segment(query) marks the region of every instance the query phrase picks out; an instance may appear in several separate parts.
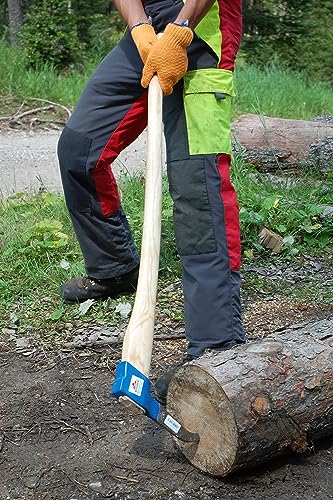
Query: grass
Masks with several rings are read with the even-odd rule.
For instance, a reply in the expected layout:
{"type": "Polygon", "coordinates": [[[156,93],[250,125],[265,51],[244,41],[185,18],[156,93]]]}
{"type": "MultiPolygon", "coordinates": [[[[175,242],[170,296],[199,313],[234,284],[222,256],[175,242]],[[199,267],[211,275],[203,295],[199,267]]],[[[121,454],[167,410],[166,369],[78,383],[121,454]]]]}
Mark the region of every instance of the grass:
{"type": "MultiPolygon", "coordinates": [[[[236,73],[237,95],[235,102],[235,114],[254,113],[279,117],[308,119],[323,114],[333,114],[333,90],[320,82],[309,82],[302,74],[270,66],[264,70],[260,70],[250,65],[244,65],[236,73]]],[[[23,101],[33,97],[46,99],[69,106],[74,106],[78,99],[87,81],[99,61],[93,58],[87,60],[83,67],[70,69],[65,73],[57,73],[52,66],[45,64],[41,66],[36,70],[27,69],[22,58],[22,54],[19,49],[10,47],[4,42],[0,40],[0,95],[5,104],[6,100],[13,109],[23,101]]]]}
{"type": "Polygon", "coordinates": [[[318,81],[309,81],[303,74],[279,68],[272,65],[263,70],[250,65],[246,65],[236,72],[236,80],[237,96],[235,102],[235,114],[253,113],[263,115],[278,117],[301,119],[310,119],[322,115],[333,115],[333,89],[318,81]]]}
{"type": "MultiPolygon", "coordinates": [[[[83,260],[62,196],[52,193],[39,193],[30,197],[19,193],[0,203],[0,328],[13,326],[15,322],[19,323],[20,332],[33,331],[36,338],[46,344],[61,339],[65,324],[74,323],[82,319],[79,306],[70,306],[63,303],[59,297],[59,287],[62,282],[85,273],[83,260]]],[[[162,217],[162,250],[163,258],[161,262],[162,287],[170,281],[170,277],[181,273],[174,242],[171,201],[167,193],[167,183],[164,181],[164,205],[162,217]]],[[[126,200],[125,206],[132,229],[133,236],[139,250],[143,220],[144,182],[141,176],[127,178],[120,187],[123,196],[126,200]]],[[[85,317],[111,325],[117,323],[120,318],[115,309],[119,302],[133,302],[132,296],[116,300],[109,300],[103,303],[94,303],[85,317]]],[[[180,318],[183,312],[177,307],[167,311],[170,319],[180,318]]],[[[162,299],[160,308],[165,311],[168,309],[167,301],[162,299]]]]}
{"type": "Polygon", "coordinates": [[[289,252],[291,256],[304,251],[307,247],[311,253],[320,254],[327,247],[332,244],[333,226],[333,217],[322,218],[324,206],[332,204],[333,180],[329,174],[323,183],[314,177],[314,172],[303,173],[302,177],[291,177],[275,185],[264,175],[248,167],[241,158],[235,159],[233,166],[233,180],[237,190],[239,200],[243,239],[243,249],[249,256],[262,253],[262,249],[257,243],[257,234],[260,227],[264,226],[280,234],[285,240],[285,254],[289,252]]]}
{"type": "MultiPolygon", "coordinates": [[[[62,339],[67,325],[86,320],[116,325],[120,318],[115,309],[119,302],[133,302],[133,297],[94,303],[86,314],[82,315],[78,305],[73,306],[64,304],[59,297],[59,287],[62,282],[72,277],[84,274],[84,267],[81,254],[65,207],[63,197],[52,193],[39,193],[34,196],[16,195],[0,204],[0,329],[15,324],[19,333],[30,332],[35,339],[47,345],[62,339]]],[[[312,178],[305,178],[291,185],[274,188],[259,174],[251,175],[242,161],[238,160],[234,164],[233,177],[238,190],[242,216],[243,245],[245,262],[263,265],[266,259],[272,261],[272,257],[257,244],[258,227],[263,223],[280,232],[284,236],[290,238],[283,254],[274,258],[276,263],[289,261],[290,265],[304,254],[320,254],[332,251],[332,219],[322,220],[313,208],[328,201],[328,196],[319,187],[315,186],[312,178]]],[[[180,266],[175,247],[172,223],[172,205],[164,182],[162,225],[162,239],[159,307],[162,313],[170,320],[182,320],[182,309],[180,292],[160,292],[180,277],[180,266]],[[173,301],[178,306],[170,308],[170,293],[173,301]]],[[[143,212],[144,180],[139,176],[126,177],[121,186],[124,204],[136,243],[140,247],[143,212]]],[[[327,302],[333,299],[332,287],[326,287],[325,294],[313,293],[311,282],[302,295],[313,296],[327,302]]],[[[246,278],[245,288],[251,288],[251,277],[246,278]]],[[[291,289],[283,289],[279,292],[288,295],[291,289]]]]}
{"type": "Polygon", "coordinates": [[[82,68],[69,70],[65,73],[59,73],[51,66],[47,64],[42,65],[36,70],[26,68],[19,49],[10,47],[4,42],[0,40],[0,95],[8,99],[12,99],[17,102],[31,98],[41,98],[50,100],[64,105],[73,106],[77,102],[86,82],[92,73],[97,64],[97,61],[87,61],[86,65],[82,68]]]}

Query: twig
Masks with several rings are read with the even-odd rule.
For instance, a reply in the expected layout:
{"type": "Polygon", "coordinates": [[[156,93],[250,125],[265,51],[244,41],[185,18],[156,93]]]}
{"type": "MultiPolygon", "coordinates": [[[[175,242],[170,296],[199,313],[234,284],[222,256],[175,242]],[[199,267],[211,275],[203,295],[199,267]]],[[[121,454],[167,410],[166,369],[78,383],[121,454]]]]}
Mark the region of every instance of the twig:
{"type": "Polygon", "coordinates": [[[32,427],[27,430],[26,431],[20,438],[20,441],[24,439],[35,427],[38,427],[39,429],[39,435],[41,432],[41,427],[40,423],[37,423],[32,426],[32,427]]]}
{"type": "Polygon", "coordinates": [[[36,496],[37,490],[39,487],[41,483],[41,481],[44,475],[52,471],[54,468],[52,465],[50,468],[44,469],[41,471],[35,483],[33,493],[33,499],[35,500],[36,496]]]}
{"type": "Polygon", "coordinates": [[[193,467],[192,469],[186,472],[182,480],[180,487],[184,487],[183,486],[188,476],[196,470],[193,467]]]}
{"type": "Polygon", "coordinates": [[[93,446],[94,442],[94,440],[90,431],[89,427],[86,425],[84,425],[84,428],[86,432],[86,435],[88,438],[90,446],[93,446]]]}
{"type": "Polygon", "coordinates": [[[154,473],[151,469],[147,468],[138,468],[136,472],[141,472],[145,474],[150,474],[150,475],[159,479],[162,479],[162,476],[154,473]]]}
{"type": "Polygon", "coordinates": [[[60,108],[66,111],[69,117],[71,116],[71,112],[70,109],[65,106],[58,103],[53,102],[46,99],[36,98],[29,98],[27,99],[39,102],[44,102],[60,108]]]}
{"type": "Polygon", "coordinates": [[[87,426],[86,425],[84,426],[86,430],[85,431],[79,428],[69,424],[65,421],[58,419],[53,419],[53,420],[48,422],[48,423],[52,423],[52,422],[65,425],[66,427],[75,431],[85,436],[88,440],[91,445],[93,442],[91,434],[87,426]]]}
{"type": "Polygon", "coordinates": [[[1,432],[1,443],[3,447],[3,442],[5,441],[10,443],[16,446],[20,446],[20,444],[16,442],[11,440],[6,434],[6,432],[1,432]]]}
{"type": "Polygon", "coordinates": [[[90,490],[89,486],[82,483],[75,479],[70,476],[69,475],[64,469],[60,468],[58,470],[71,482],[77,486],[78,486],[79,489],[85,493],[87,493],[87,490],[90,490]]]}
{"type": "Polygon", "coordinates": [[[10,117],[0,117],[0,121],[8,121],[9,123],[18,122],[18,120],[26,116],[37,113],[37,112],[44,111],[48,110],[53,109],[53,105],[48,105],[50,106],[46,106],[32,109],[19,114],[18,115],[16,114],[10,117]]]}
{"type": "Polygon", "coordinates": [[[123,480],[134,483],[138,483],[140,481],[138,480],[123,476],[114,476],[114,478],[121,480],[123,480]]]}
{"type": "Polygon", "coordinates": [[[172,334],[168,335],[156,335],[154,336],[154,340],[169,340],[186,339],[185,334],[180,334],[174,335],[176,334],[172,334]]]}
{"type": "Polygon", "coordinates": [[[47,123],[51,125],[53,124],[57,124],[64,125],[65,123],[65,121],[63,120],[54,120],[44,119],[37,117],[36,117],[31,120],[31,124],[32,124],[36,123],[34,122],[47,123]]]}
{"type": "MultiPolygon", "coordinates": [[[[64,344],[63,347],[67,349],[76,348],[102,347],[114,345],[118,345],[123,343],[123,337],[119,339],[117,338],[111,338],[107,340],[103,341],[69,342],[64,344]]],[[[153,339],[157,341],[172,340],[185,339],[185,334],[179,334],[175,335],[171,334],[169,335],[154,335],[153,339]]]]}

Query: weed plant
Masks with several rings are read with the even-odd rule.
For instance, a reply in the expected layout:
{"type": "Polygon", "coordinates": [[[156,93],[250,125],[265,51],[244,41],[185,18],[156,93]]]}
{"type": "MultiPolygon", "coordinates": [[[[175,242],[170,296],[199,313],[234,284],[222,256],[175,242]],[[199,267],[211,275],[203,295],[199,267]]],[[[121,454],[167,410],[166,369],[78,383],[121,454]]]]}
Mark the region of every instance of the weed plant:
{"type": "Polygon", "coordinates": [[[284,250],[285,256],[291,256],[305,251],[311,253],[318,254],[331,247],[333,240],[333,216],[325,216],[325,207],[332,205],[333,179],[328,175],[324,183],[314,176],[316,172],[308,172],[299,177],[278,178],[278,182],[272,183],[269,178],[247,165],[241,158],[236,156],[234,160],[232,174],[239,198],[240,214],[244,253],[249,257],[262,253],[262,248],[257,242],[259,229],[264,226],[276,232],[284,238],[284,250]]]}

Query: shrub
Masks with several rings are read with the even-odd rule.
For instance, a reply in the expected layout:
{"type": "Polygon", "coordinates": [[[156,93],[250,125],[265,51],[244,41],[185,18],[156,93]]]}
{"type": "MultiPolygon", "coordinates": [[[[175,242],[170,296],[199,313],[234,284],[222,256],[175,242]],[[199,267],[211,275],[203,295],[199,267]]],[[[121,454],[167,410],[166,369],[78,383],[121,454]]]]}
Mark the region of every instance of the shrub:
{"type": "Polygon", "coordinates": [[[68,4],[67,0],[37,0],[28,12],[20,36],[22,46],[27,64],[33,67],[37,67],[42,63],[48,62],[57,67],[61,68],[65,67],[78,60],[80,47],[77,32],[74,14],[68,10],[68,4]]]}
{"type": "Polygon", "coordinates": [[[90,24],[88,30],[87,29],[88,38],[86,42],[89,51],[96,55],[103,57],[119,42],[125,31],[126,26],[118,12],[114,11],[109,14],[110,15],[96,14],[90,19],[90,24]]]}

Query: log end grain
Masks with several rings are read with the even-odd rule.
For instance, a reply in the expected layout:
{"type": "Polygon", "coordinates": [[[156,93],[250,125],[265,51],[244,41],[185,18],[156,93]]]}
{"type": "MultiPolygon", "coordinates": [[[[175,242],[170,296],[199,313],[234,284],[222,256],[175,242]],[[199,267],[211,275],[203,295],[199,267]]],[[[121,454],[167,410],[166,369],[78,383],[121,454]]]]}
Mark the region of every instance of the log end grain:
{"type": "Polygon", "coordinates": [[[184,443],[177,440],[176,444],[184,455],[194,466],[211,475],[224,476],[232,469],[236,458],[238,446],[238,436],[236,422],[232,408],[224,391],[215,379],[199,367],[193,365],[189,370],[185,365],[178,370],[171,382],[168,393],[167,410],[190,431],[198,433],[200,437],[199,443],[195,444],[184,443]]]}

